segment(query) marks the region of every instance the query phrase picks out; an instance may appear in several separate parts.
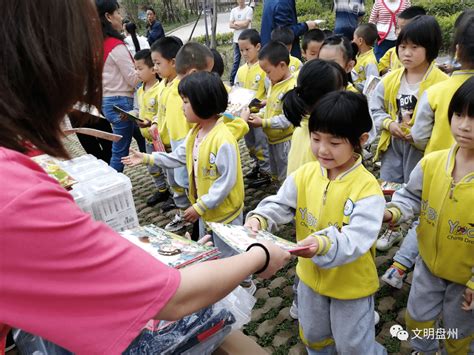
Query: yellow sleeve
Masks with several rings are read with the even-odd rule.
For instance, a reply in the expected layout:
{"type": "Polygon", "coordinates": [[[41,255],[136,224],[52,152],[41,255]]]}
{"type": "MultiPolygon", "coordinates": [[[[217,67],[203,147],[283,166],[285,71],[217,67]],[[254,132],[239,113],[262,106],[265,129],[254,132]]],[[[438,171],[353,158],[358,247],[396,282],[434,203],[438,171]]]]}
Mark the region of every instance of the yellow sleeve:
{"type": "Polygon", "coordinates": [[[387,51],[384,55],[379,61],[378,66],[379,73],[384,70],[389,70],[390,68],[390,63],[391,51],[387,51]]]}
{"type": "Polygon", "coordinates": [[[231,131],[232,135],[236,138],[237,141],[244,137],[248,132],[249,131],[249,127],[247,123],[241,118],[239,117],[235,117],[234,119],[230,119],[224,116],[224,124],[225,122],[227,128],[231,131]]]}

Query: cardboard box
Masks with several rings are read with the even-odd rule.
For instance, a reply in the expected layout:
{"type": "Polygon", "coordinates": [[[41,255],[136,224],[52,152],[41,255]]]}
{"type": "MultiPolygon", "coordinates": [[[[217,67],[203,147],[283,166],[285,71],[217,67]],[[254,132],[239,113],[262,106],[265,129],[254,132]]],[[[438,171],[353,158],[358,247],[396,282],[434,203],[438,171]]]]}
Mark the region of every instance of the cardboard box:
{"type": "Polygon", "coordinates": [[[213,355],[250,355],[248,354],[257,355],[268,355],[268,353],[252,339],[244,334],[240,331],[232,331],[225,339],[221,346],[214,351],[213,355]]]}

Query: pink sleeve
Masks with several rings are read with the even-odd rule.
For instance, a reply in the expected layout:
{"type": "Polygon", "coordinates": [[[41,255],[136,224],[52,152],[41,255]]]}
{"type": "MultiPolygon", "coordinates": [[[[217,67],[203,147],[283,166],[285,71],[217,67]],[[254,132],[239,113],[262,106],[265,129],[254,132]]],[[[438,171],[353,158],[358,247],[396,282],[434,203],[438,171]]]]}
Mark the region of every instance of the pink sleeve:
{"type": "Polygon", "coordinates": [[[379,7],[380,5],[378,1],[376,1],[373,6],[371,12],[369,20],[369,23],[377,24],[378,16],[379,7]]]}
{"type": "Polygon", "coordinates": [[[137,74],[135,70],[135,65],[132,57],[126,46],[121,44],[116,46],[111,52],[110,55],[113,60],[116,64],[118,68],[126,83],[130,85],[133,89],[139,83],[139,79],[137,74]]]}
{"type": "Polygon", "coordinates": [[[122,352],[138,334],[147,321],[156,315],[176,292],[180,281],[179,272],[164,265],[124,239],[103,223],[95,222],[75,205],[70,195],[44,173],[20,174],[9,172],[10,164],[2,164],[2,176],[0,182],[9,192],[0,196],[0,329],[3,323],[39,335],[78,354],[109,354],[122,352]]]}

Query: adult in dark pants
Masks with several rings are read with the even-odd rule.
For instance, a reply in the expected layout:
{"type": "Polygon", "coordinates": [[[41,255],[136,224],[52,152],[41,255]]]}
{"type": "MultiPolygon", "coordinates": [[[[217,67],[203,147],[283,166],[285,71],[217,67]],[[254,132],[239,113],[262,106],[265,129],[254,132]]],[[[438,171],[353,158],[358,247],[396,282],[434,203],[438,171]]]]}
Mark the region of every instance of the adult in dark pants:
{"type": "Polygon", "coordinates": [[[347,37],[351,42],[353,38],[353,34],[359,23],[362,17],[365,13],[365,0],[334,0],[335,22],[334,34],[339,34],[347,37]]]}
{"type": "Polygon", "coordinates": [[[164,30],[161,24],[157,19],[156,17],[156,13],[154,9],[150,7],[151,8],[148,8],[146,12],[147,20],[147,32],[146,34],[148,42],[150,46],[157,40],[165,36],[164,30]]]}
{"type": "Polygon", "coordinates": [[[278,27],[290,27],[295,36],[291,52],[291,55],[301,59],[301,51],[299,43],[299,37],[311,29],[317,28],[317,24],[313,21],[309,21],[298,23],[297,20],[295,0],[265,0],[261,23],[261,31],[260,31],[262,47],[271,40],[271,32],[278,27]]]}

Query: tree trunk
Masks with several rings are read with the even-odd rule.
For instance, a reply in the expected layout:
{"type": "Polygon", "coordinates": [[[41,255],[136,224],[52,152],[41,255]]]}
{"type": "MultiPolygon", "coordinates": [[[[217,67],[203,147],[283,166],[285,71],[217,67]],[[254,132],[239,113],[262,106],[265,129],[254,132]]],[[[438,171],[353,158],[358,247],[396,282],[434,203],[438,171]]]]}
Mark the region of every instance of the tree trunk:
{"type": "Polygon", "coordinates": [[[211,24],[212,22],[211,31],[211,43],[210,47],[214,50],[217,46],[216,32],[217,28],[217,0],[212,0],[212,19],[211,24]]]}

